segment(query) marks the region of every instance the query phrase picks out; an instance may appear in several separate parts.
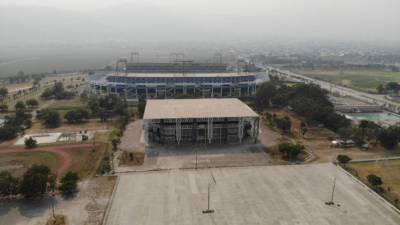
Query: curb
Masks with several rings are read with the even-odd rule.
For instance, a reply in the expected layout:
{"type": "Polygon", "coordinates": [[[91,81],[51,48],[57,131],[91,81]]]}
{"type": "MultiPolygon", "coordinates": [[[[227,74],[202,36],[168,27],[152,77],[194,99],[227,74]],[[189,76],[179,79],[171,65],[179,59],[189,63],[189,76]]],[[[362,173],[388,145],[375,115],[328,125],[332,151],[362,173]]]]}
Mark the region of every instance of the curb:
{"type": "Polygon", "coordinates": [[[114,199],[117,188],[119,184],[120,179],[118,175],[117,177],[116,175],[117,179],[113,188],[113,190],[109,200],[107,204],[107,205],[102,222],[101,221],[101,225],[106,225],[106,223],[108,219],[110,210],[114,199]]]}
{"type": "Polygon", "coordinates": [[[394,206],[387,200],[361,181],[356,177],[344,169],[340,166],[337,165],[333,163],[333,165],[335,165],[337,167],[343,172],[351,178],[357,183],[359,184],[366,189],[370,194],[374,195],[379,199],[389,208],[393,210],[398,214],[400,214],[400,210],[394,206]]]}

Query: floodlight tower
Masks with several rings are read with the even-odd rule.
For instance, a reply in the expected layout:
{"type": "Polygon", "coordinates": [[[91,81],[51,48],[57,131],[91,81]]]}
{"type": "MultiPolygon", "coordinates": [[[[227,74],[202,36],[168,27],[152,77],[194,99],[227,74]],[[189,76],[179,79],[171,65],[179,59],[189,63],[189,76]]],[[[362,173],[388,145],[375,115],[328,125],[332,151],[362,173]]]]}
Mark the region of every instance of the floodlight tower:
{"type": "Polygon", "coordinates": [[[136,56],[136,62],[139,62],[139,53],[137,52],[131,52],[130,57],[130,63],[133,63],[134,61],[134,56],[136,56]]]}
{"type": "Polygon", "coordinates": [[[121,69],[124,69],[126,73],[126,69],[128,61],[126,58],[119,58],[116,63],[116,67],[115,69],[117,74],[121,69]],[[121,63],[123,66],[125,67],[121,67],[121,63]]]}
{"type": "Polygon", "coordinates": [[[219,64],[222,64],[222,54],[219,52],[218,52],[214,54],[214,56],[219,58],[219,62],[218,60],[219,64]]]}

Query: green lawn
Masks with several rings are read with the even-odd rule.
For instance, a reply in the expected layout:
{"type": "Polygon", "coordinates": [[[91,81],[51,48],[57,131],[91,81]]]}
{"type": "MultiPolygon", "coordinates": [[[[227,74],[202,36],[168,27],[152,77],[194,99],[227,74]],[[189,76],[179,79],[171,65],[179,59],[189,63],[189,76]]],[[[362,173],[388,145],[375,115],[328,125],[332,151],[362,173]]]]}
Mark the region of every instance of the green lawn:
{"type": "Polygon", "coordinates": [[[367,92],[371,92],[376,93],[376,87],[380,84],[384,84],[391,81],[398,82],[400,83],[400,72],[389,72],[369,70],[343,70],[342,72],[339,70],[299,70],[294,72],[301,74],[314,78],[318,79],[323,80],[337,84],[347,86],[359,90],[367,92]]]}

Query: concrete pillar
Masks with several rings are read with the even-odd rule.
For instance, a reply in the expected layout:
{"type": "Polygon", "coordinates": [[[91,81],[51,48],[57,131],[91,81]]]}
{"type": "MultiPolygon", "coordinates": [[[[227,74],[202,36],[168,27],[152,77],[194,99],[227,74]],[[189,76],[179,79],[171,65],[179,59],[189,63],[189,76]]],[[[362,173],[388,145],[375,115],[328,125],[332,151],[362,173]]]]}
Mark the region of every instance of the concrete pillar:
{"type": "Polygon", "coordinates": [[[244,118],[240,117],[242,118],[239,118],[238,125],[238,135],[239,141],[241,144],[244,134],[244,118]]]}
{"type": "Polygon", "coordinates": [[[176,119],[176,138],[178,145],[180,144],[181,140],[181,121],[180,119],[176,119]]]}
{"type": "Polygon", "coordinates": [[[192,126],[192,144],[195,144],[197,141],[197,123],[196,119],[193,119],[192,126]]]}
{"type": "Polygon", "coordinates": [[[213,139],[213,120],[212,118],[208,118],[207,129],[207,136],[209,144],[211,144],[213,139]]]}

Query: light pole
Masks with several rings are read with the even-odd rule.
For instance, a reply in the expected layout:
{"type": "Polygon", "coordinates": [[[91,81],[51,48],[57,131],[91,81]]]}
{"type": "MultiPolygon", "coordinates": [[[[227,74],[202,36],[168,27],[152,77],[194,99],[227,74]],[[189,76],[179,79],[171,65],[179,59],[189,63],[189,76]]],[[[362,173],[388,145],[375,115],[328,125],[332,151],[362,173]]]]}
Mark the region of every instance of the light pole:
{"type": "Polygon", "coordinates": [[[205,214],[214,213],[214,210],[212,209],[210,209],[210,196],[211,198],[210,193],[211,185],[216,185],[216,181],[212,173],[211,174],[211,178],[212,178],[208,184],[208,189],[207,204],[207,209],[202,211],[204,215],[205,214]]]}

